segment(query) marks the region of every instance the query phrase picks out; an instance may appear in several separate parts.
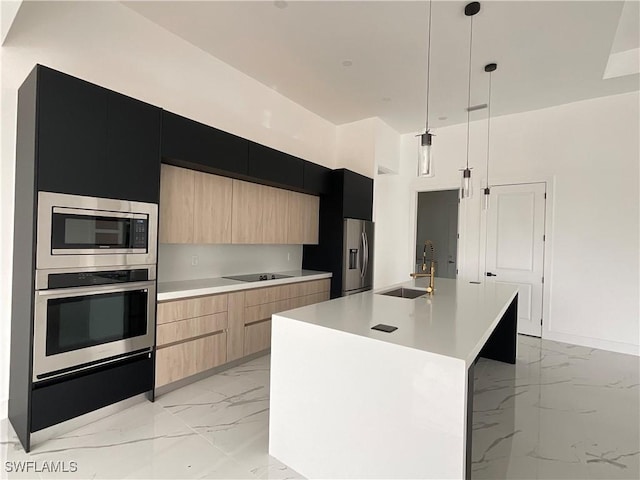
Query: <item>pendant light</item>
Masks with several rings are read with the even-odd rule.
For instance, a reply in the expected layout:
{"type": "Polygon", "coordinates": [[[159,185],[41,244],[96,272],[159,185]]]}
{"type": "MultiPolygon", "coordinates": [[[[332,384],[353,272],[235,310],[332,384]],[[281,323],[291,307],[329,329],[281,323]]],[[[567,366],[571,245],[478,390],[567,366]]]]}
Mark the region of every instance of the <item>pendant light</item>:
{"type": "Polygon", "coordinates": [[[429,0],[429,7],[428,37],[427,42],[427,76],[426,99],[426,119],[425,134],[419,135],[420,139],[420,143],[418,149],[418,176],[425,177],[434,177],[433,163],[432,140],[434,134],[430,133],[429,124],[429,98],[430,76],[430,58],[431,30],[431,18],[432,2],[429,0]]]}
{"type": "Polygon", "coordinates": [[[471,78],[472,45],[473,35],[473,16],[477,14],[480,10],[480,2],[471,2],[465,6],[464,14],[470,18],[469,63],[468,86],[467,119],[467,139],[466,162],[466,166],[463,172],[460,195],[462,199],[472,197],[471,167],[469,169],[469,148],[470,126],[470,116],[471,78]]]}
{"type": "Polygon", "coordinates": [[[486,170],[486,186],[484,189],[484,194],[483,209],[488,211],[490,198],[489,175],[490,147],[490,132],[491,110],[491,86],[492,74],[497,68],[497,63],[488,63],[484,68],[485,72],[489,73],[489,84],[488,105],[487,136],[487,147],[486,170]]]}

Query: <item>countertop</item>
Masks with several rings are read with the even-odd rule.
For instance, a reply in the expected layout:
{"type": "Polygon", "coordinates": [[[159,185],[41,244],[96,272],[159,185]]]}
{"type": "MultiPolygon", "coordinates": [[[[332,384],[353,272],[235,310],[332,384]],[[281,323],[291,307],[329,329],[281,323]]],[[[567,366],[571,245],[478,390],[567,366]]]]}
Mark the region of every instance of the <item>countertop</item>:
{"type": "Polygon", "coordinates": [[[340,298],[276,314],[273,318],[282,317],[357,335],[463,360],[468,367],[475,359],[518,291],[515,285],[490,282],[479,284],[472,284],[466,281],[435,278],[435,295],[410,299],[385,296],[377,293],[401,287],[425,290],[428,285],[428,278],[421,278],[384,288],[340,298]],[[380,323],[398,327],[396,331],[388,334],[370,328],[380,323]]]}
{"type": "Polygon", "coordinates": [[[292,270],[294,271],[270,272],[291,276],[288,278],[251,282],[246,282],[227,279],[222,277],[180,281],[164,282],[158,282],[157,289],[157,301],[164,301],[198,296],[207,295],[259,288],[320,279],[331,278],[332,274],[328,272],[323,272],[308,270],[292,270]]]}

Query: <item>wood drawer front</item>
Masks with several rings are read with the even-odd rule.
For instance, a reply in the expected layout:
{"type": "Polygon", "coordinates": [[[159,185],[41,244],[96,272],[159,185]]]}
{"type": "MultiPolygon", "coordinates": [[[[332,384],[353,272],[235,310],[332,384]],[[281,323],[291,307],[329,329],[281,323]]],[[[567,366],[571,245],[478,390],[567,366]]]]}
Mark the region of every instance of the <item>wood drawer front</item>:
{"type": "Polygon", "coordinates": [[[330,289],[330,279],[323,279],[319,280],[297,283],[287,285],[288,289],[288,294],[289,298],[292,298],[304,296],[322,292],[329,291],[330,289]]]}
{"type": "Polygon", "coordinates": [[[163,348],[158,349],[156,355],[156,388],[204,371],[225,363],[226,359],[226,333],[220,333],[191,341],[163,348]]]}
{"type": "Polygon", "coordinates": [[[281,286],[275,286],[246,291],[245,296],[245,306],[249,307],[250,306],[259,305],[284,300],[288,298],[289,288],[288,290],[289,285],[283,285],[281,286]]]}
{"type": "Polygon", "coordinates": [[[227,294],[222,295],[217,295],[202,297],[159,303],[157,307],[157,325],[183,320],[196,317],[215,314],[215,313],[227,311],[227,294]]]}
{"type": "Polygon", "coordinates": [[[290,300],[281,300],[281,301],[258,305],[245,308],[245,317],[244,319],[245,325],[268,319],[270,319],[272,314],[287,310],[291,308],[291,304],[290,300]]]}
{"type": "Polygon", "coordinates": [[[244,355],[249,355],[266,349],[270,347],[271,333],[271,320],[267,321],[245,326],[244,351],[244,355]]]}
{"type": "Polygon", "coordinates": [[[322,292],[295,298],[290,300],[290,308],[292,309],[314,304],[329,300],[331,294],[327,291],[328,292],[322,292]]]}
{"type": "Polygon", "coordinates": [[[157,345],[160,346],[181,341],[226,329],[228,325],[227,318],[227,312],[222,312],[211,315],[207,315],[169,323],[158,325],[157,330],[157,345]]]}

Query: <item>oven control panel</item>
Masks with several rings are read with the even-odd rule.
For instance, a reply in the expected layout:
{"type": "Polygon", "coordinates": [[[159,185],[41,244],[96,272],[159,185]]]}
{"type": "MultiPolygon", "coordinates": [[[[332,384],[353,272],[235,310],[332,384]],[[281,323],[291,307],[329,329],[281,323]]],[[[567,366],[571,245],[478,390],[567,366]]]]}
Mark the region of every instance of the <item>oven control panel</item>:
{"type": "Polygon", "coordinates": [[[149,270],[145,268],[140,269],[124,270],[116,270],[66,273],[53,273],[48,275],[48,285],[49,289],[60,288],[88,286],[114,284],[143,281],[149,280],[149,270]]]}

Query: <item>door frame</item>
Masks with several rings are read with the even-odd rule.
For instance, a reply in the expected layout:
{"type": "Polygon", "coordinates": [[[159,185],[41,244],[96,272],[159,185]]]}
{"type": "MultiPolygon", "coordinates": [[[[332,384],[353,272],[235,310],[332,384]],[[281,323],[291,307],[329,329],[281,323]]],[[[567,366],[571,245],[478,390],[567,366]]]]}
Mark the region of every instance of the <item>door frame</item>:
{"type": "MultiPolygon", "coordinates": [[[[546,195],[544,221],[544,231],[545,239],[543,247],[543,277],[544,279],[542,293],[542,319],[541,338],[547,338],[548,334],[551,329],[551,318],[550,314],[551,300],[552,277],[551,270],[553,255],[553,226],[554,196],[556,180],[556,176],[547,176],[549,177],[527,178],[519,178],[499,177],[491,183],[490,187],[541,183],[545,184],[546,195]]],[[[480,222],[480,249],[481,259],[479,264],[482,268],[482,273],[486,271],[487,237],[487,216],[485,211],[483,211],[481,205],[480,222]]],[[[482,185],[486,185],[486,178],[481,179],[482,185]]],[[[481,277],[486,278],[483,273],[481,277]]]]}
{"type": "MultiPolygon", "coordinates": [[[[420,188],[412,190],[412,200],[411,204],[412,226],[413,226],[411,239],[410,252],[411,257],[410,262],[410,273],[413,272],[416,258],[417,227],[418,199],[419,193],[424,193],[455,190],[459,192],[460,186],[457,184],[453,186],[435,186],[432,188],[420,188]]],[[[466,222],[462,221],[463,204],[466,202],[461,202],[458,195],[458,217],[457,232],[458,236],[456,244],[456,263],[456,280],[461,276],[462,265],[465,263],[461,261],[461,256],[463,252],[460,241],[463,236],[463,230],[466,222]]]]}

